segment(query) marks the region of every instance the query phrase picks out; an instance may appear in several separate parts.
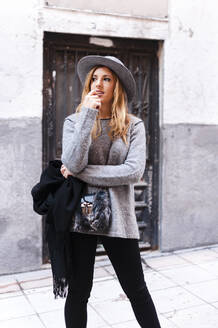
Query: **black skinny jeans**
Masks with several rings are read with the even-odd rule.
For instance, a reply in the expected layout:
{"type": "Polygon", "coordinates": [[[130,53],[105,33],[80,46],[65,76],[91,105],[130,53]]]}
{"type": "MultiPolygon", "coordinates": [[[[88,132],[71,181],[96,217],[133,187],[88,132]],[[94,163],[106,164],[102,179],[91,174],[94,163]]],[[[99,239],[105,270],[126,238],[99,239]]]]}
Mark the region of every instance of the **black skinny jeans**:
{"type": "Polygon", "coordinates": [[[87,327],[87,305],[93,283],[93,276],[96,250],[98,238],[99,237],[113,266],[123,290],[129,299],[136,318],[139,324],[142,328],[160,328],[159,322],[155,308],[145,282],[141,261],[139,248],[137,239],[130,239],[113,237],[90,235],[76,232],[72,232],[73,264],[73,274],[69,284],[68,294],[65,305],[65,322],[67,328],[83,328],[87,327]]]}

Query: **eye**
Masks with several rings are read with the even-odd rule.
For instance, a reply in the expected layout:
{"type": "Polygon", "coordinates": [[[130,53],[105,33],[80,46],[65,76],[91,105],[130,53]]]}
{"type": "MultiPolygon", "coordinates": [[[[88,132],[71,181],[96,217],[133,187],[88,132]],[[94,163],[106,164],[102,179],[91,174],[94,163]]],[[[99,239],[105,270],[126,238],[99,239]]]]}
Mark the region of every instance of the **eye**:
{"type": "Polygon", "coordinates": [[[92,77],[92,78],[93,83],[96,79],[95,77],[92,77]]]}
{"type": "Polygon", "coordinates": [[[111,80],[110,78],[106,77],[103,79],[108,82],[112,81],[111,80]]]}

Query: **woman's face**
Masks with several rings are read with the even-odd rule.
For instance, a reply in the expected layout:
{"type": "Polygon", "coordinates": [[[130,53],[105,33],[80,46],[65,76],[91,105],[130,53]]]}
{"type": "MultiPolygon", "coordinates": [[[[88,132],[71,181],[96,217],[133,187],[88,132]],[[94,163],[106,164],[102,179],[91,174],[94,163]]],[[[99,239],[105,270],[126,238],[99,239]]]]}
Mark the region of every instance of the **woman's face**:
{"type": "Polygon", "coordinates": [[[91,88],[92,91],[94,88],[97,94],[101,100],[102,103],[111,103],[113,99],[114,90],[115,84],[115,78],[114,78],[110,69],[106,67],[100,67],[95,70],[92,77],[91,88]]]}

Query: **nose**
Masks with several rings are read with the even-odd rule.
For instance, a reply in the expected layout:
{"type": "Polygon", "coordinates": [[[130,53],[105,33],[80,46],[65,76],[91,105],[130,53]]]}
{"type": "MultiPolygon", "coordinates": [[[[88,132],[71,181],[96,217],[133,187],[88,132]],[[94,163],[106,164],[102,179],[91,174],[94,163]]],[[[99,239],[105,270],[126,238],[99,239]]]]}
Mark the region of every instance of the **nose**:
{"type": "Polygon", "coordinates": [[[100,86],[101,84],[101,79],[100,78],[96,80],[96,86],[100,86]]]}

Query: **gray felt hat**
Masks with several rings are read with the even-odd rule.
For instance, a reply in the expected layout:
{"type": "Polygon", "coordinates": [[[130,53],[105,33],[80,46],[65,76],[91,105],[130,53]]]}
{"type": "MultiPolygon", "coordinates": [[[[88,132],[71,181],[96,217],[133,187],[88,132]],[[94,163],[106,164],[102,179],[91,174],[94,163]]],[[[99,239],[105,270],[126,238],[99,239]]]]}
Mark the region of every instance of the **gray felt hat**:
{"type": "Polygon", "coordinates": [[[77,67],[77,71],[81,82],[84,84],[86,77],[88,73],[93,67],[98,65],[105,66],[112,70],[119,78],[126,92],[128,100],[128,102],[131,102],[135,94],[136,88],[136,84],[133,76],[129,69],[117,58],[113,56],[112,56],[89,55],[84,57],[79,60],[77,67]]]}

